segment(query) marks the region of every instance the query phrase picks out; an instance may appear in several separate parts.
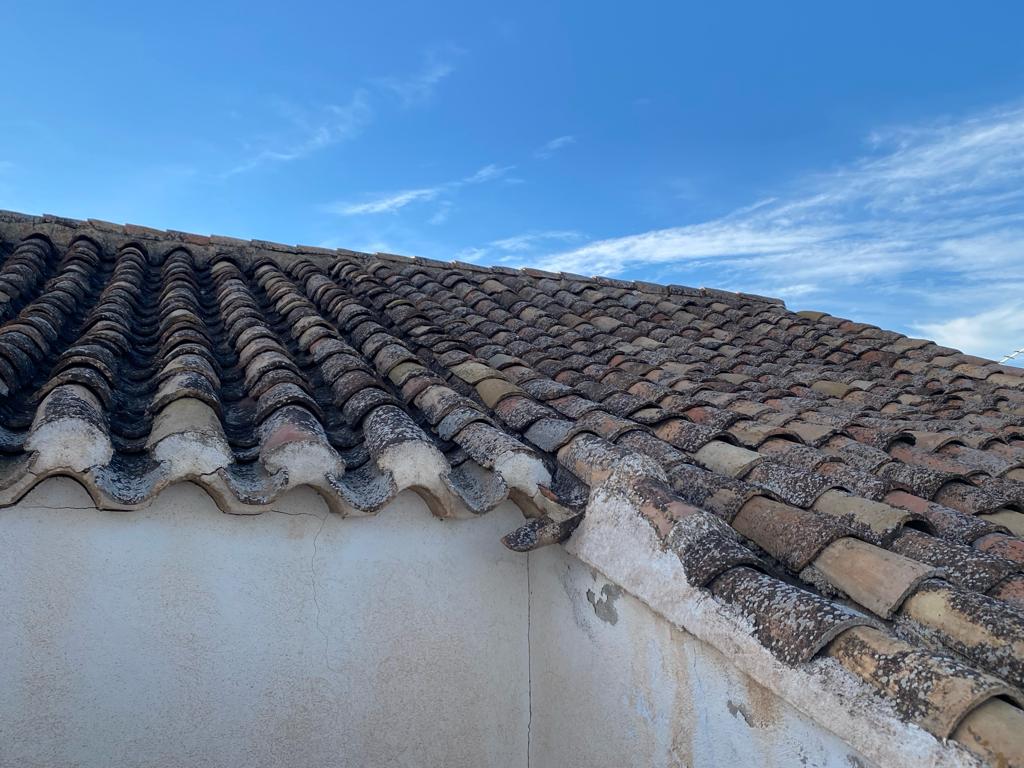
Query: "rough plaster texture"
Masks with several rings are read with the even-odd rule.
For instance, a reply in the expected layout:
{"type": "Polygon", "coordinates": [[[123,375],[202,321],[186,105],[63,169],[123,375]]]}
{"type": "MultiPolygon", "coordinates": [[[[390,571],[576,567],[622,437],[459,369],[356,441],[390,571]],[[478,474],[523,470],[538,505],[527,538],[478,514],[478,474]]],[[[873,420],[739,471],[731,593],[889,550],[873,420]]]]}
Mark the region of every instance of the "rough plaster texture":
{"type": "Polygon", "coordinates": [[[561,548],[550,547],[531,554],[531,660],[532,696],[531,765],[567,768],[593,768],[597,766],[681,768],[703,766],[817,766],[852,768],[872,763],[740,671],[713,647],[678,629],[561,548]]]}
{"type": "Polygon", "coordinates": [[[0,650],[0,766],[296,766],[522,766],[526,763],[528,718],[527,559],[502,548],[499,537],[523,521],[510,503],[475,521],[441,521],[431,516],[420,498],[405,493],[375,518],[331,517],[313,492],[299,490],[280,500],[277,514],[226,516],[197,488],[183,484],[166,490],[149,509],[133,512],[98,512],[73,480],[48,480],[14,508],[0,511],[0,650]]]}
{"type": "MultiPolygon", "coordinates": [[[[440,521],[415,494],[403,494],[376,517],[340,518],[308,489],[280,498],[275,511],[249,517],[225,515],[194,485],[173,486],[142,512],[100,512],[74,481],[53,478],[37,488],[16,507],[0,511],[0,766],[83,766],[274,766],[616,768],[631,766],[867,766],[873,763],[813,719],[807,707],[793,706],[757,682],[764,663],[728,656],[659,615],[676,613],[678,626],[708,607],[678,600],[650,609],[660,598],[635,563],[650,562],[675,589],[682,581],[617,518],[598,504],[568,546],[590,565],[555,545],[524,556],[504,550],[498,538],[523,521],[511,503],[477,519],[440,521]]],[[[772,668],[784,692],[789,683],[772,668]]]]}
{"type": "Polygon", "coordinates": [[[613,488],[592,491],[585,518],[566,545],[566,550],[650,607],[655,613],[723,654],[737,669],[778,696],[808,718],[834,732],[841,740],[883,768],[914,766],[937,768],[961,768],[981,766],[979,759],[953,741],[941,742],[923,729],[903,721],[893,709],[866,684],[855,679],[834,660],[823,657],[794,668],[781,662],[753,637],[753,628],[745,617],[710,598],[707,592],[689,585],[680,557],[664,547],[651,526],[640,514],[632,498],[613,488]]]}

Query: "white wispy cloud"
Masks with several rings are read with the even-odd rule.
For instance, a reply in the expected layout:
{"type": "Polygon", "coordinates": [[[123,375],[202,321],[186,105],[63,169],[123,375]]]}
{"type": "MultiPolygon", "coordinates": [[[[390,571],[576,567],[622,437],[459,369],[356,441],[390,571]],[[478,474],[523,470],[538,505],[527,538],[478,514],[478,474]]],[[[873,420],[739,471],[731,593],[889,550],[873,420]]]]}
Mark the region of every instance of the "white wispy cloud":
{"type": "MultiPolygon", "coordinates": [[[[465,177],[428,187],[408,189],[382,195],[363,202],[335,202],[324,207],[326,211],[346,216],[353,216],[373,214],[394,213],[407,206],[414,203],[434,200],[444,195],[451,194],[464,186],[484,183],[499,179],[515,166],[499,166],[495,164],[490,164],[465,177]]],[[[450,206],[441,219],[437,220],[438,214],[433,215],[432,223],[442,223],[450,210],[450,206]]]]}
{"type": "Polygon", "coordinates": [[[488,164],[469,176],[461,180],[461,184],[475,184],[490,181],[501,177],[510,171],[514,169],[514,166],[499,166],[495,164],[488,164]]]}
{"type": "Polygon", "coordinates": [[[573,230],[547,230],[549,231],[530,232],[492,241],[488,244],[493,248],[507,252],[523,252],[532,250],[543,243],[576,241],[583,238],[582,234],[573,230]]]}
{"type": "Polygon", "coordinates": [[[328,105],[311,113],[286,104],[278,104],[278,109],[292,126],[289,139],[266,141],[262,147],[255,148],[240,162],[221,175],[226,178],[246,172],[268,164],[287,162],[300,159],[340,142],[354,138],[371,122],[373,114],[368,91],[358,88],[347,103],[342,105],[328,105]]]}
{"type": "Polygon", "coordinates": [[[454,46],[448,46],[441,49],[435,49],[427,52],[423,66],[418,72],[406,77],[389,76],[377,79],[378,84],[398,98],[403,105],[407,107],[418,105],[429,101],[438,85],[455,71],[454,59],[463,52],[454,46]]]}
{"type": "Polygon", "coordinates": [[[428,223],[437,226],[446,222],[450,216],[455,205],[450,201],[442,201],[433,215],[428,219],[428,223]]]}
{"type": "Polygon", "coordinates": [[[428,51],[425,55],[423,68],[408,77],[390,76],[376,79],[365,87],[357,88],[347,103],[326,105],[312,109],[304,109],[286,102],[276,101],[273,105],[276,109],[278,119],[283,119],[288,127],[273,136],[249,142],[244,157],[232,167],[220,174],[220,179],[229,178],[267,165],[284,163],[304,158],[333,145],[355,138],[370,124],[374,116],[374,102],[381,102],[382,91],[398,97],[403,106],[410,107],[429,101],[438,85],[455,71],[454,59],[463,52],[454,45],[428,51]]]}
{"type": "Polygon", "coordinates": [[[1007,340],[1024,332],[1008,318],[1024,307],[1018,298],[1024,281],[1024,107],[1008,107],[961,119],[876,132],[870,136],[866,156],[837,170],[798,179],[780,194],[714,220],[591,242],[572,249],[527,255],[518,262],[551,270],[611,275],[642,272],[648,277],[766,293],[834,308],[856,307],[900,327],[922,329],[984,355],[1001,355],[1007,340]]]}
{"type": "Polygon", "coordinates": [[[433,200],[440,192],[440,188],[423,188],[406,190],[363,203],[353,204],[340,204],[331,210],[337,213],[348,216],[387,213],[393,213],[410,204],[418,201],[433,200]]]}
{"type": "Polygon", "coordinates": [[[944,345],[967,350],[978,350],[997,360],[1024,346],[1024,301],[1011,301],[996,307],[970,315],[955,317],[944,322],[922,323],[914,326],[920,333],[944,345]]]}
{"type": "Polygon", "coordinates": [[[548,230],[546,231],[533,231],[490,241],[484,245],[465,248],[458,253],[456,258],[463,261],[476,262],[486,259],[502,262],[506,262],[521,259],[525,254],[562,244],[581,240],[585,237],[582,233],[572,230],[548,230]]]}
{"type": "Polygon", "coordinates": [[[535,157],[542,159],[547,159],[551,157],[560,150],[577,142],[576,137],[572,135],[563,135],[552,139],[537,149],[534,153],[535,157]]]}

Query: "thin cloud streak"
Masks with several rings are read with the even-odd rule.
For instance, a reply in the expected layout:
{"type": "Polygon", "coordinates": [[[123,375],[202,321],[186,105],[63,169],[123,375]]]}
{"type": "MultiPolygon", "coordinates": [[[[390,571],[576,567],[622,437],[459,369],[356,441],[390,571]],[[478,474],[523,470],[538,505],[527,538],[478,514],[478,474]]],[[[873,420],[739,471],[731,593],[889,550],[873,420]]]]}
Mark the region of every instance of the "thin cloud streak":
{"type": "Polygon", "coordinates": [[[475,184],[490,181],[502,177],[516,166],[499,166],[495,164],[490,164],[483,167],[473,174],[461,180],[461,184],[475,184]]]}
{"type": "Polygon", "coordinates": [[[431,99],[438,85],[456,70],[452,58],[462,50],[451,47],[443,53],[437,51],[427,52],[425,65],[420,71],[408,78],[390,77],[380,78],[373,82],[374,89],[358,88],[347,104],[326,106],[316,110],[317,116],[311,119],[307,114],[291,105],[279,104],[279,109],[293,126],[295,137],[288,141],[276,141],[253,152],[243,160],[220,175],[223,180],[268,165],[285,163],[301,159],[334,145],[357,137],[374,120],[373,91],[383,90],[397,96],[405,108],[425,103],[431,99]]]}
{"type": "Polygon", "coordinates": [[[571,242],[585,239],[583,234],[573,230],[549,230],[547,231],[535,231],[493,240],[482,246],[465,248],[457,254],[456,259],[476,263],[486,258],[500,262],[508,262],[523,258],[522,254],[535,251],[546,244],[571,242]]]}
{"type": "Polygon", "coordinates": [[[490,246],[499,250],[507,252],[524,252],[535,248],[540,242],[559,241],[571,241],[583,239],[582,233],[571,230],[552,230],[550,231],[532,232],[491,241],[490,246]]]}
{"type": "MultiPolygon", "coordinates": [[[[329,212],[345,216],[352,216],[394,213],[413,203],[435,200],[443,195],[452,193],[465,186],[486,183],[500,178],[515,167],[490,164],[463,178],[443,183],[430,187],[409,189],[387,194],[361,203],[343,202],[334,203],[324,207],[329,212]]],[[[442,207],[443,213],[436,213],[430,222],[437,224],[444,222],[451,204],[442,207]]]]}
{"type": "Polygon", "coordinates": [[[343,204],[333,211],[348,216],[387,213],[393,213],[414,202],[435,199],[439,193],[439,188],[424,188],[407,190],[368,202],[360,204],[343,204]]]}
{"type": "Polygon", "coordinates": [[[964,264],[964,254],[986,254],[988,268],[1001,268],[1019,255],[1024,231],[1024,109],[1002,111],[947,126],[874,135],[872,144],[890,150],[835,172],[804,179],[791,196],[766,200],[713,221],[599,241],[539,260],[541,267],[573,271],[588,266],[613,275],[642,264],[668,263],[686,266],[710,260],[747,272],[788,267],[787,280],[807,275],[859,282],[871,276],[931,265],[976,274],[964,264]]]}
{"type": "Polygon", "coordinates": [[[422,104],[430,100],[439,84],[455,72],[454,57],[462,53],[461,49],[449,47],[443,51],[431,51],[426,54],[424,65],[420,71],[407,78],[401,78],[392,76],[380,78],[376,81],[381,87],[396,96],[404,107],[410,107],[422,104]]]}
{"type": "Polygon", "coordinates": [[[438,226],[445,223],[449,218],[454,207],[453,203],[449,201],[442,201],[438,208],[428,221],[432,225],[438,226]]]}
{"type": "Polygon", "coordinates": [[[268,164],[289,162],[300,159],[340,142],[354,138],[371,122],[373,115],[368,92],[359,88],[346,105],[330,105],[322,109],[319,119],[311,122],[305,116],[290,108],[290,118],[296,125],[300,136],[292,142],[279,147],[263,148],[242,162],[222,174],[221,178],[229,178],[268,164]]]}
{"type": "Polygon", "coordinates": [[[577,142],[576,137],[572,135],[564,135],[552,139],[544,144],[534,152],[534,156],[540,159],[549,159],[558,151],[577,142]]]}

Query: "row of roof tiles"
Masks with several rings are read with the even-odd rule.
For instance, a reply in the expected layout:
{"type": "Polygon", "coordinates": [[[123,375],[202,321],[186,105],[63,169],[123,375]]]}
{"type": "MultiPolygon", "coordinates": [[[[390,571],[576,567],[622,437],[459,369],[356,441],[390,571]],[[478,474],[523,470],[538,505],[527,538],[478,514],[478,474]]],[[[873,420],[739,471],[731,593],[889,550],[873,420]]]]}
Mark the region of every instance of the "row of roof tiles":
{"type": "Polygon", "coordinates": [[[729,291],[706,287],[696,288],[675,284],[667,284],[547,271],[534,268],[515,268],[503,266],[488,266],[460,261],[442,261],[425,257],[412,257],[380,252],[372,254],[340,248],[333,249],[310,245],[293,245],[263,240],[247,240],[229,236],[205,235],[174,230],[162,230],[140,225],[120,224],[97,219],[80,220],[49,214],[35,216],[0,209],[0,222],[9,232],[21,234],[34,232],[65,241],[79,233],[99,242],[121,242],[128,240],[146,244],[151,249],[165,253],[177,247],[187,247],[201,262],[213,254],[228,250],[233,252],[269,256],[280,262],[301,258],[322,262],[332,260],[340,255],[376,258],[380,260],[456,269],[466,272],[574,279],[604,285],[662,293],[723,298],[729,300],[738,296],[749,300],[784,305],[782,299],[749,293],[729,291]]]}
{"type": "Polygon", "coordinates": [[[787,664],[800,664],[826,654],[875,687],[905,718],[944,738],[952,736],[988,757],[1021,757],[1014,730],[1024,669],[1024,371],[821,313],[794,313],[761,297],[691,290],[667,292],[630,284],[338,253],[331,259],[269,259],[229,241],[200,256],[184,236],[150,250],[143,239],[69,226],[64,244],[42,236],[37,219],[0,229],[0,453],[0,503],[11,504],[48,475],[74,474],[102,506],[131,509],[174,481],[197,481],[227,510],[260,512],[293,486],[311,485],[339,512],[374,512],[405,488],[421,493],[437,515],[483,512],[510,497],[530,519],[505,542],[520,551],[566,538],[584,514],[589,497],[609,483],[625,486],[666,547],[679,555],[690,582],[748,618],[757,638],[787,664]]]}

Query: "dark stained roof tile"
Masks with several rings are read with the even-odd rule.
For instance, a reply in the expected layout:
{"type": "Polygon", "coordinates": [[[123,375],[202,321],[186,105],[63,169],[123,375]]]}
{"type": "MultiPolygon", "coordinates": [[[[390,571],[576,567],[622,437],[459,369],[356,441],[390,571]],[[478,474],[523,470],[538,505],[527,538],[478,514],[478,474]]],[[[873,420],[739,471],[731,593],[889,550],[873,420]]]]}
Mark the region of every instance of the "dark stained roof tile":
{"type": "MultiPolygon", "coordinates": [[[[571,536],[596,492],[626,500],[682,565],[688,583],[733,606],[755,637],[787,664],[799,664],[826,654],[875,687],[905,717],[945,739],[972,709],[993,696],[1010,696],[1024,679],[1024,372],[816,311],[792,314],[777,300],[722,291],[289,246],[0,212],[0,504],[12,504],[47,476],[71,474],[106,508],[135,509],[173,482],[196,481],[227,511],[260,511],[297,484],[314,487],[336,512],[376,512],[403,490],[419,492],[436,515],[479,514],[510,497],[530,519],[504,540],[522,552],[571,536]]],[[[1002,713],[964,720],[980,734],[1002,713]]]]}
{"type": "Polygon", "coordinates": [[[738,567],[727,571],[716,579],[711,588],[715,596],[736,607],[752,624],[755,637],[787,663],[806,662],[813,658],[834,639],[852,627],[873,624],[870,619],[812,593],[790,585],[747,567],[738,567]]]}
{"type": "Polygon", "coordinates": [[[828,655],[881,691],[902,716],[924,728],[940,739],[948,738],[965,715],[984,701],[999,696],[1018,696],[1012,687],[951,657],[920,648],[870,627],[857,627],[838,636],[828,650],[828,655]]]}

